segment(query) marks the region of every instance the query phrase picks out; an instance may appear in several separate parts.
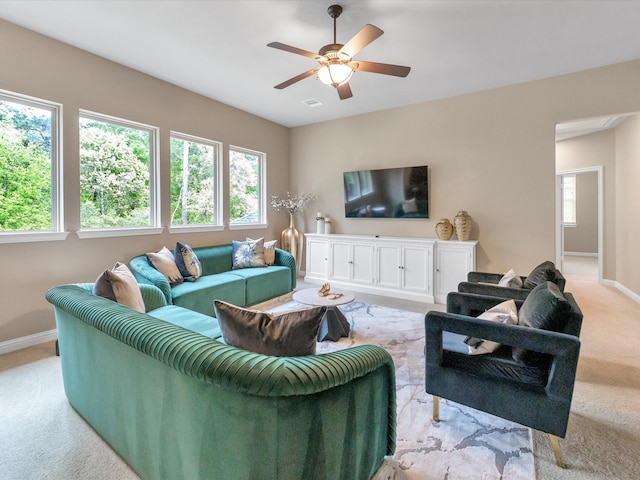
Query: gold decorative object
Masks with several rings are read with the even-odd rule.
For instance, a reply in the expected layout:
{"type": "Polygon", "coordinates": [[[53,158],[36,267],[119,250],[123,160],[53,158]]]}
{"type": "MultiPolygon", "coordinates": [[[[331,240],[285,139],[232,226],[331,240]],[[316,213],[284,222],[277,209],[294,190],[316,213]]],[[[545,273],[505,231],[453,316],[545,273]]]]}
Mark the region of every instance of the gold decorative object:
{"type": "Polygon", "coordinates": [[[281,242],[282,248],[292,254],[296,263],[296,274],[299,274],[303,252],[304,240],[304,236],[300,231],[295,228],[294,218],[294,214],[290,213],[290,226],[281,232],[281,242]]]}
{"type": "Polygon", "coordinates": [[[302,233],[295,228],[294,219],[294,212],[302,211],[305,205],[317,197],[313,193],[296,195],[292,196],[287,192],[286,197],[271,195],[271,205],[277,211],[283,209],[288,211],[290,215],[290,226],[284,230],[281,235],[281,242],[282,248],[292,254],[296,263],[296,274],[298,275],[300,271],[301,263],[303,257],[304,237],[302,233]]]}
{"type": "Polygon", "coordinates": [[[442,218],[436,225],[435,229],[437,236],[440,240],[449,240],[453,233],[454,228],[450,221],[446,218],[442,218]]]}
{"type": "Polygon", "coordinates": [[[319,290],[318,293],[319,296],[324,297],[328,296],[330,292],[330,284],[328,283],[324,283],[319,290]]]}
{"type": "Polygon", "coordinates": [[[456,235],[459,241],[467,241],[470,239],[472,224],[472,219],[466,211],[459,211],[454,219],[454,223],[456,235]]]}

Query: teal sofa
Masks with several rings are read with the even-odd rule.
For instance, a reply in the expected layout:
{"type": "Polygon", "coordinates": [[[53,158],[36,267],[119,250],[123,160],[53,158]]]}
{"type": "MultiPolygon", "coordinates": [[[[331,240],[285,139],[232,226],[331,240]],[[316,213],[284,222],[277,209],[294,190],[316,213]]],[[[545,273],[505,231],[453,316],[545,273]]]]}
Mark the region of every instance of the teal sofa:
{"type": "Polygon", "coordinates": [[[274,298],[292,291],[296,285],[296,265],[294,257],[288,252],[276,248],[275,261],[274,265],[252,268],[232,269],[232,244],[192,248],[202,265],[202,276],[194,282],[185,282],[172,287],[164,275],[154,268],[145,255],[136,256],[130,260],[129,267],[139,283],[154,285],[160,289],[165,296],[167,303],[176,305],[211,316],[215,316],[213,305],[214,298],[242,307],[250,306],[274,298]]]}
{"type": "Polygon", "coordinates": [[[395,378],[393,360],[384,349],[367,344],[332,353],[301,357],[270,357],[231,347],[215,339],[221,335],[216,319],[167,302],[164,293],[152,285],[140,284],[146,314],[92,294],[93,283],[57,286],[48,291],[45,298],[54,305],[64,386],[69,403],[116,452],[144,479],[289,480],[369,480],[395,448],[395,378]]]}

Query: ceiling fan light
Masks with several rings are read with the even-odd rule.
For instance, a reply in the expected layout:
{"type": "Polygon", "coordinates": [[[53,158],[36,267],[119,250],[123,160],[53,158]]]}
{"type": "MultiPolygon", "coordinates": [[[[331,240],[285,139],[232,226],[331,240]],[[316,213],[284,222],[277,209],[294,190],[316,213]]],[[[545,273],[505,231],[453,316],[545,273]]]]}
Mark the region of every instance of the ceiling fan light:
{"type": "Polygon", "coordinates": [[[354,71],[350,66],[340,63],[333,63],[323,66],[317,73],[319,81],[327,85],[337,87],[349,81],[354,71]]]}

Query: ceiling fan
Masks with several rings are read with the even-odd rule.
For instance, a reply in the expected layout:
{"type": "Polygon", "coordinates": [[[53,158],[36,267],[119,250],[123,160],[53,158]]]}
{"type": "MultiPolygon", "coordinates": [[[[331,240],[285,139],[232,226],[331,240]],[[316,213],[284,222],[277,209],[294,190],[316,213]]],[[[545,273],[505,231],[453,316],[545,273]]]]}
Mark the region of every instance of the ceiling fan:
{"type": "Polygon", "coordinates": [[[360,51],[384,33],[380,28],[367,24],[345,44],[339,44],[336,40],[336,21],[344,9],[339,5],[331,5],[327,11],[329,15],[333,19],[334,27],[333,43],[324,46],[320,49],[318,54],[278,42],[270,42],[267,46],[311,58],[317,61],[320,65],[275,86],[276,89],[283,89],[297,82],[315,74],[321,82],[337,89],[340,99],[344,100],[353,96],[350,86],[348,82],[355,71],[360,71],[383,74],[401,77],[407,77],[411,67],[364,61],[354,61],[353,57],[360,51]]]}

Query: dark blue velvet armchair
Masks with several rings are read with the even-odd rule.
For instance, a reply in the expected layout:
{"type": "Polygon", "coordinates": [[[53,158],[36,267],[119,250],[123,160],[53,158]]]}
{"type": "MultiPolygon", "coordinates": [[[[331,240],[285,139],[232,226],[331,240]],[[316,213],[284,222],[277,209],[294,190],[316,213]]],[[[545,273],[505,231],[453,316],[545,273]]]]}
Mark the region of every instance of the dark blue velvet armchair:
{"type": "Polygon", "coordinates": [[[512,325],[469,317],[470,312],[484,311],[504,301],[502,298],[455,292],[450,293],[447,300],[447,312],[429,311],[425,318],[425,384],[427,393],[434,395],[433,418],[438,422],[439,396],[549,434],[557,464],[564,468],[558,437],[565,438],[573,392],[580,347],[579,335],[581,330],[582,314],[572,295],[561,291],[549,281],[533,289],[525,301],[516,300],[520,317],[533,318],[532,326],[512,325]],[[482,355],[469,355],[465,337],[473,337],[497,342],[502,345],[493,353],[482,355]]]}
{"type": "Polygon", "coordinates": [[[498,284],[504,274],[473,271],[468,273],[466,282],[461,282],[458,286],[458,291],[468,293],[514,299],[525,300],[534,287],[545,281],[551,281],[559,286],[561,291],[565,289],[566,280],[560,271],[556,269],[555,265],[551,261],[546,261],[535,267],[527,276],[519,276],[522,283],[521,287],[498,286],[498,284]]]}

